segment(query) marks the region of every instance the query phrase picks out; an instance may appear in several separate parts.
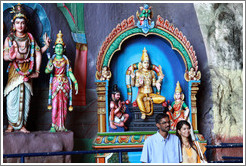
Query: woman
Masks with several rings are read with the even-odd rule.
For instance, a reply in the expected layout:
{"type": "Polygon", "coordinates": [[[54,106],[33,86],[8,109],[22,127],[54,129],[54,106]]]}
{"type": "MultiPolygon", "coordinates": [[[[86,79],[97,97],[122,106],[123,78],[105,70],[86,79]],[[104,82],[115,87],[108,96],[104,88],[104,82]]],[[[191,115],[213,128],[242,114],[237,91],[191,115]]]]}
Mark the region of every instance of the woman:
{"type": "Polygon", "coordinates": [[[65,55],[63,55],[65,46],[65,44],[62,37],[63,35],[60,30],[59,32],[55,43],[55,53],[48,63],[45,70],[45,73],[50,73],[49,97],[48,104],[48,109],[51,110],[52,108],[52,126],[50,130],[50,132],[62,131],[67,131],[65,127],[65,122],[67,111],[67,107],[69,103],[69,111],[73,111],[72,102],[72,85],[71,80],[75,85],[76,95],[78,92],[78,84],[72,72],[72,70],[69,61],[65,55]]]}
{"type": "Polygon", "coordinates": [[[178,122],[176,128],[176,134],[179,138],[181,142],[182,152],[183,163],[202,163],[201,158],[206,161],[205,155],[204,154],[206,150],[206,147],[198,142],[199,141],[193,141],[191,137],[191,133],[190,129],[191,129],[190,123],[184,120],[182,120],[178,122]],[[201,152],[202,154],[199,153],[201,152]]]}

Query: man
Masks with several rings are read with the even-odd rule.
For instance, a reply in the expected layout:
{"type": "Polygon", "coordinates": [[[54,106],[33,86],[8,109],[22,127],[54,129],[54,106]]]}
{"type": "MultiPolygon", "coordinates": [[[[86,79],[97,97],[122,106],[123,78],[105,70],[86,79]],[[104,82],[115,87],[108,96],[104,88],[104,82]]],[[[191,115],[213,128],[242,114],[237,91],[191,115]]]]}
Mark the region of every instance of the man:
{"type": "Polygon", "coordinates": [[[119,92],[116,84],[113,86],[112,99],[110,102],[110,126],[112,129],[116,129],[117,127],[115,126],[124,127],[124,129],[127,129],[126,125],[125,127],[125,122],[128,120],[129,116],[129,114],[125,113],[125,108],[124,104],[126,103],[120,101],[120,95],[121,97],[120,90],[119,92]]]}
{"type": "Polygon", "coordinates": [[[12,27],[11,32],[5,40],[3,53],[3,57],[5,61],[10,61],[10,64],[8,68],[8,81],[4,91],[4,95],[7,99],[7,113],[9,125],[5,132],[12,132],[15,130],[19,130],[20,132],[29,133],[25,126],[27,119],[30,105],[31,95],[33,94],[32,83],[31,79],[39,77],[42,56],[41,54],[46,51],[49,46],[50,40],[48,37],[45,39],[46,45],[40,49],[31,33],[27,33],[27,22],[28,20],[22,7],[21,4],[17,4],[14,8],[13,12],[14,14],[12,21],[12,27]]]}
{"type": "Polygon", "coordinates": [[[142,162],[151,163],[178,163],[182,162],[182,157],[181,144],[179,139],[176,135],[170,134],[168,132],[170,128],[170,123],[169,116],[166,114],[160,113],[155,117],[156,123],[156,125],[158,129],[157,133],[147,138],[147,139],[144,143],[144,145],[140,161],[142,162]]]}

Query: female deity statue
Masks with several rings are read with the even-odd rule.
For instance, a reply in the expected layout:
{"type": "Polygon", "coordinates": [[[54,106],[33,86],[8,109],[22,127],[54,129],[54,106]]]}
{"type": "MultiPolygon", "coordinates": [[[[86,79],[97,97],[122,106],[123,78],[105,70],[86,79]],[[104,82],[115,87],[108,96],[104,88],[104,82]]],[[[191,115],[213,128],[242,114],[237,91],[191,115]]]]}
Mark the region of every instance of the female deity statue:
{"type": "Polygon", "coordinates": [[[157,81],[155,75],[155,74],[153,70],[149,70],[150,65],[149,64],[149,57],[147,53],[147,50],[144,48],[141,59],[141,67],[136,72],[136,76],[132,73],[131,77],[136,77],[135,84],[136,88],[137,86],[139,90],[138,89],[137,102],[138,106],[142,114],[141,117],[141,119],[145,119],[146,117],[146,115],[151,116],[153,113],[153,103],[160,104],[164,102],[165,102],[166,98],[165,97],[158,94],[153,93],[153,91],[152,86],[156,87],[159,92],[161,87],[161,82],[164,76],[163,74],[157,81]],[[146,104],[146,101],[152,101],[154,102],[150,104],[146,104]]]}
{"type": "Polygon", "coordinates": [[[32,82],[31,78],[38,78],[40,71],[41,57],[41,53],[45,52],[49,46],[50,40],[48,37],[45,40],[45,46],[40,49],[31,33],[27,32],[27,24],[28,20],[24,10],[21,4],[17,4],[13,9],[11,13],[15,13],[13,17],[12,22],[11,32],[5,40],[4,44],[3,57],[5,61],[9,61],[10,63],[7,70],[8,74],[8,79],[7,84],[4,91],[4,95],[7,99],[7,113],[9,125],[5,132],[11,132],[15,130],[18,130],[25,133],[29,133],[29,131],[25,128],[29,110],[31,95],[33,95],[32,82]]]}
{"type": "Polygon", "coordinates": [[[48,74],[50,73],[49,97],[48,104],[48,109],[51,110],[52,108],[52,128],[51,126],[50,132],[62,131],[67,131],[65,127],[65,122],[67,111],[68,101],[69,103],[69,111],[73,111],[72,102],[72,82],[75,84],[76,96],[78,92],[78,84],[76,79],[75,78],[70,65],[68,58],[64,55],[63,54],[65,50],[65,44],[63,41],[63,35],[60,30],[59,32],[55,43],[55,53],[50,60],[49,60],[44,73],[48,74]]]}
{"type": "Polygon", "coordinates": [[[171,130],[176,130],[176,126],[179,121],[182,120],[187,120],[187,119],[189,115],[189,109],[185,102],[183,101],[184,99],[184,93],[183,95],[182,90],[179,81],[178,81],[176,85],[174,97],[175,101],[168,107],[169,111],[167,113],[169,116],[171,124],[171,130]]]}

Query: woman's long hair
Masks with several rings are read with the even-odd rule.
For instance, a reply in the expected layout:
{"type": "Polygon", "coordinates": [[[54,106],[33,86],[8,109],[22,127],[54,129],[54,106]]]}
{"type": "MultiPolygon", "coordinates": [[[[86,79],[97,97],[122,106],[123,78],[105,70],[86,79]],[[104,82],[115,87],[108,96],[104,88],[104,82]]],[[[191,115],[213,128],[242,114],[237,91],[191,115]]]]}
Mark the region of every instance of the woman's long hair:
{"type": "MultiPolygon", "coordinates": [[[[181,142],[181,147],[183,144],[182,139],[180,134],[178,133],[178,129],[180,131],[183,126],[183,125],[187,125],[189,128],[190,129],[191,128],[190,123],[185,120],[182,120],[178,122],[176,126],[176,134],[179,138],[181,142]]],[[[190,145],[196,152],[198,155],[197,149],[196,151],[195,145],[192,140],[191,135],[191,133],[188,138],[188,141],[190,145]]]]}

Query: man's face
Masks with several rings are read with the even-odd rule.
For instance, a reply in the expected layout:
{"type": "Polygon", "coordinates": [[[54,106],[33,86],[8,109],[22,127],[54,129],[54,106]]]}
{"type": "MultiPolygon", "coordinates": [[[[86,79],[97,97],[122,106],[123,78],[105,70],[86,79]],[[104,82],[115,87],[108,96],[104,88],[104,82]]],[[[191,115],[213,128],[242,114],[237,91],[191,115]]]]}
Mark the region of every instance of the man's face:
{"type": "Polygon", "coordinates": [[[16,18],[14,22],[14,23],[13,27],[17,30],[16,31],[21,33],[25,31],[26,26],[26,22],[24,18],[16,18]]]}
{"type": "Polygon", "coordinates": [[[116,101],[120,99],[120,93],[116,93],[114,96],[116,101]]]}
{"type": "Polygon", "coordinates": [[[168,132],[170,129],[170,121],[168,117],[164,117],[166,118],[162,118],[159,123],[156,124],[156,125],[160,131],[161,130],[163,132],[168,132]]]}

